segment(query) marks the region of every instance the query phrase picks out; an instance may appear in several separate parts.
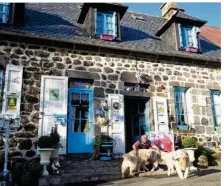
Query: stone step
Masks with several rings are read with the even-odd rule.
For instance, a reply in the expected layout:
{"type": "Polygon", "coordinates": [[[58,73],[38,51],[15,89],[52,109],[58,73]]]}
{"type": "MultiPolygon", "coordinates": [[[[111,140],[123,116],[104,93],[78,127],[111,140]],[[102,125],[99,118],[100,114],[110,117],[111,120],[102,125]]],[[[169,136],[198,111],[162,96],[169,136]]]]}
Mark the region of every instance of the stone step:
{"type": "Polygon", "coordinates": [[[66,186],[69,184],[79,183],[84,182],[100,182],[98,181],[104,182],[113,181],[117,180],[121,178],[121,174],[120,172],[116,172],[110,173],[105,172],[103,173],[90,173],[92,174],[85,173],[67,174],[58,175],[54,175],[44,176],[39,179],[39,186],[51,186],[55,185],[60,186],[66,186]]]}

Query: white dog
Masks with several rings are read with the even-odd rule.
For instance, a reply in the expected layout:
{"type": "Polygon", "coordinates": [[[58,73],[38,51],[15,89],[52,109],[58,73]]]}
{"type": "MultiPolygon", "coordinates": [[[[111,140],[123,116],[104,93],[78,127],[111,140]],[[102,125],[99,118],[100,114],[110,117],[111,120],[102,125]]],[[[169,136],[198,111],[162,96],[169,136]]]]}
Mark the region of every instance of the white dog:
{"type": "Polygon", "coordinates": [[[124,160],[123,160],[121,168],[122,176],[122,178],[125,178],[125,174],[129,169],[129,173],[131,176],[135,176],[138,173],[140,173],[140,168],[142,168],[144,172],[149,170],[145,166],[147,162],[155,163],[160,157],[160,155],[158,155],[157,151],[153,149],[140,149],[136,151],[134,150],[133,150],[128,153],[123,155],[124,160]]]}
{"type": "Polygon", "coordinates": [[[161,158],[160,163],[162,163],[163,162],[166,166],[167,164],[168,171],[167,175],[170,176],[170,174],[174,173],[174,168],[175,168],[178,175],[180,179],[187,179],[189,172],[189,156],[188,154],[185,150],[181,149],[180,149],[173,152],[168,153],[166,152],[161,152],[161,158]],[[182,171],[184,171],[184,176],[182,172],[182,171]]]}

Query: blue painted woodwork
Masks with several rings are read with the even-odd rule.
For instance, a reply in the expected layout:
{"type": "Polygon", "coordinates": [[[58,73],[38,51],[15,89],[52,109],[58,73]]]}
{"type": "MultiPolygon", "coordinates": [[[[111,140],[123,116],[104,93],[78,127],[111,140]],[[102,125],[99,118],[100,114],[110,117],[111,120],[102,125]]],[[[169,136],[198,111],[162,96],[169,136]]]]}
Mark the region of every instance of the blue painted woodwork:
{"type": "Polygon", "coordinates": [[[68,112],[69,110],[68,117],[68,153],[91,153],[93,150],[93,93],[91,89],[84,89],[70,88],[69,90],[68,107],[68,112]]]}
{"type": "Polygon", "coordinates": [[[7,23],[9,18],[9,3],[0,3],[0,21],[1,19],[0,23],[7,23]]]}
{"type": "Polygon", "coordinates": [[[217,120],[219,120],[216,118],[220,118],[220,115],[217,114],[216,106],[219,105],[217,106],[221,106],[220,102],[219,104],[215,103],[214,99],[214,95],[220,95],[220,91],[216,90],[212,90],[210,91],[211,101],[213,114],[214,126],[218,132],[219,130],[220,132],[220,127],[217,120]]]}
{"type": "Polygon", "coordinates": [[[188,113],[184,113],[184,105],[186,108],[186,96],[185,91],[186,93],[186,88],[181,88],[179,87],[174,89],[175,105],[176,111],[176,115],[178,127],[181,130],[187,130],[188,128],[188,127],[185,122],[185,115],[188,113]],[[182,95],[184,99],[180,99],[182,98],[182,95]]]}
{"type": "Polygon", "coordinates": [[[181,36],[182,45],[181,47],[185,48],[189,46],[193,46],[192,30],[192,27],[189,26],[185,26],[181,25],[180,30],[181,30],[180,35],[181,33],[180,38],[181,36]]]}
{"type": "Polygon", "coordinates": [[[95,9],[95,14],[96,20],[95,24],[96,32],[96,36],[98,37],[102,34],[107,34],[114,35],[115,37],[114,24],[117,24],[112,20],[116,20],[114,19],[113,18],[113,14],[109,13],[105,13],[99,12],[96,10],[95,9]]]}
{"type": "Polygon", "coordinates": [[[99,157],[100,160],[105,161],[112,160],[113,150],[113,141],[109,140],[107,141],[103,141],[100,146],[99,157]]]}
{"type": "Polygon", "coordinates": [[[137,102],[137,112],[136,116],[133,117],[132,122],[132,143],[133,143],[140,139],[141,137],[144,133],[148,133],[148,135],[150,130],[149,109],[149,101],[145,102],[147,101],[143,99],[142,100],[137,102]],[[140,107],[144,107],[142,108],[140,110],[140,107]]]}

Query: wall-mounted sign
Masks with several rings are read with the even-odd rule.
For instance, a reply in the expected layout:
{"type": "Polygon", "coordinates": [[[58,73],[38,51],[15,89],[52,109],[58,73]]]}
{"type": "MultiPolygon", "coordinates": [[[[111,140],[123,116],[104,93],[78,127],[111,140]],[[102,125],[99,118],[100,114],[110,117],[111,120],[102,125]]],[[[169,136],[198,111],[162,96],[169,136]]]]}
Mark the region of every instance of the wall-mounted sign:
{"type": "Polygon", "coordinates": [[[59,89],[50,89],[49,92],[49,100],[54,101],[59,101],[59,89]]]}
{"type": "Polygon", "coordinates": [[[8,102],[7,109],[10,110],[16,110],[17,108],[17,98],[10,97],[9,99],[8,97],[8,102]]]}

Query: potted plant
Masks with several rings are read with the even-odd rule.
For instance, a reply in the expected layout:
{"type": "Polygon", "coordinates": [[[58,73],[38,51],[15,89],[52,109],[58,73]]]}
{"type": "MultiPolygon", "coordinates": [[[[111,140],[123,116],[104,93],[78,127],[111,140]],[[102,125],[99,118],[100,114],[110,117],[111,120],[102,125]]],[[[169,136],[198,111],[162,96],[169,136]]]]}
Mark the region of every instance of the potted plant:
{"type": "Polygon", "coordinates": [[[197,170],[197,168],[193,166],[193,163],[195,159],[194,153],[197,148],[199,147],[199,143],[198,143],[196,138],[190,137],[186,137],[180,142],[182,142],[182,146],[187,152],[189,156],[190,166],[190,170],[192,171],[197,170]]]}
{"type": "Polygon", "coordinates": [[[57,125],[54,126],[56,127],[52,127],[50,135],[52,142],[52,148],[54,148],[54,150],[52,150],[51,157],[54,158],[58,158],[58,149],[63,147],[60,143],[60,136],[58,132],[57,125]]]}
{"type": "Polygon", "coordinates": [[[102,160],[110,160],[112,159],[113,143],[113,141],[116,145],[116,141],[111,137],[105,134],[100,134],[96,136],[94,140],[94,149],[92,159],[96,159],[95,160],[100,158],[102,160]],[[101,152],[102,150],[106,152],[101,152]]]}
{"type": "Polygon", "coordinates": [[[43,175],[49,175],[49,174],[46,169],[46,166],[50,164],[50,157],[52,150],[55,150],[52,147],[52,140],[50,136],[41,136],[38,140],[37,144],[39,148],[37,149],[40,153],[40,164],[44,166],[43,175]]]}

